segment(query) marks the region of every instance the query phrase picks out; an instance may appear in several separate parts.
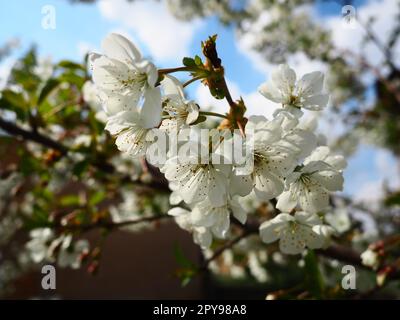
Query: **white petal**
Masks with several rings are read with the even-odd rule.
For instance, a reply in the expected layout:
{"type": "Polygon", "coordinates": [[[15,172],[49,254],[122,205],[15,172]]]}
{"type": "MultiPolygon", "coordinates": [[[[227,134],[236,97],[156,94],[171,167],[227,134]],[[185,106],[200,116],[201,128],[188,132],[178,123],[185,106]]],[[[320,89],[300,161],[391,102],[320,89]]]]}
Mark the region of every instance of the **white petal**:
{"type": "Polygon", "coordinates": [[[310,154],[315,147],[317,143],[317,139],[315,135],[311,132],[299,129],[294,129],[289,132],[284,136],[283,142],[288,143],[287,147],[290,147],[295,152],[298,159],[302,159],[310,154]]]}
{"type": "Polygon", "coordinates": [[[204,249],[209,248],[212,242],[212,235],[210,231],[205,228],[197,228],[194,230],[193,239],[194,237],[194,242],[199,245],[204,249]]]}
{"type": "Polygon", "coordinates": [[[210,181],[209,182],[209,186],[208,193],[209,199],[212,205],[217,207],[226,204],[227,198],[228,180],[224,174],[215,170],[210,170],[209,177],[210,181]]]}
{"type": "Polygon", "coordinates": [[[140,92],[138,91],[131,91],[130,94],[125,95],[116,93],[112,94],[111,96],[106,99],[105,108],[107,115],[111,116],[116,114],[121,111],[136,110],[137,110],[137,106],[140,98],[140,92]]]}
{"type": "Polygon", "coordinates": [[[281,213],[274,218],[270,220],[266,221],[262,223],[259,230],[262,241],[266,243],[270,243],[276,241],[280,236],[282,231],[287,227],[289,222],[294,220],[294,218],[290,215],[286,213],[281,213]]]}
{"type": "Polygon", "coordinates": [[[299,91],[299,95],[306,96],[311,96],[317,94],[318,94],[322,91],[324,78],[324,74],[322,72],[316,71],[304,75],[299,81],[298,84],[299,91]]]}
{"type": "Polygon", "coordinates": [[[135,47],[131,41],[119,34],[111,33],[103,40],[102,44],[102,48],[105,54],[110,57],[124,62],[131,61],[136,61],[141,60],[141,55],[139,50],[135,47]]]}
{"type": "Polygon", "coordinates": [[[165,96],[178,96],[182,98],[184,98],[184,94],[182,85],[180,81],[176,78],[170,75],[165,75],[163,81],[162,79],[161,84],[165,96]]]}
{"type": "Polygon", "coordinates": [[[284,97],[283,99],[282,94],[276,86],[270,81],[265,83],[264,83],[258,87],[258,91],[265,97],[270,100],[277,103],[283,103],[284,101],[284,97]]]}
{"type": "Polygon", "coordinates": [[[188,180],[184,182],[180,189],[182,197],[186,203],[190,204],[195,202],[199,202],[205,199],[208,195],[209,188],[208,179],[208,175],[204,169],[198,169],[194,175],[188,175],[188,180]]]}
{"type": "Polygon", "coordinates": [[[185,215],[191,213],[187,210],[180,207],[175,207],[173,208],[172,208],[168,211],[168,215],[176,217],[183,215],[185,215]]]}
{"type": "Polygon", "coordinates": [[[279,242],[279,247],[281,252],[287,254],[299,254],[303,252],[305,248],[306,244],[304,239],[300,236],[299,232],[293,232],[288,228],[289,229],[285,229],[283,233],[279,242]]]}
{"type": "Polygon", "coordinates": [[[296,195],[293,194],[289,191],[284,191],[278,198],[277,205],[276,203],[276,208],[283,212],[289,212],[296,207],[297,203],[296,195]]]}
{"type": "Polygon", "coordinates": [[[329,204],[329,196],[326,190],[319,186],[309,186],[303,188],[303,192],[299,196],[299,201],[300,205],[304,211],[312,213],[317,213],[327,208],[329,204]]]}
{"type": "Polygon", "coordinates": [[[176,205],[183,201],[183,200],[178,191],[172,191],[170,195],[169,200],[171,205],[176,205]]]}
{"type": "Polygon", "coordinates": [[[326,107],[328,103],[329,99],[329,95],[327,94],[318,94],[316,95],[310,96],[306,98],[302,101],[302,107],[309,110],[315,111],[319,111],[326,107]]]}
{"type": "Polygon", "coordinates": [[[255,174],[255,185],[254,190],[257,197],[261,200],[268,200],[273,198],[279,195],[283,191],[284,187],[283,182],[279,178],[265,170],[262,171],[264,172],[255,174]]]}
{"type": "Polygon", "coordinates": [[[301,224],[311,226],[317,225],[322,223],[322,222],[318,215],[314,213],[310,213],[302,211],[297,211],[295,214],[295,220],[301,224]]]}
{"type": "Polygon", "coordinates": [[[247,213],[237,200],[237,197],[236,197],[229,202],[233,215],[237,220],[243,224],[245,224],[247,217],[247,213]]]}
{"type": "Polygon", "coordinates": [[[222,213],[222,212],[218,214],[218,218],[217,223],[212,226],[212,231],[214,235],[218,238],[223,239],[226,237],[230,225],[229,212],[226,212],[222,213]]]}
{"type": "Polygon", "coordinates": [[[253,181],[250,175],[241,175],[243,176],[232,174],[230,177],[230,184],[229,186],[231,195],[236,195],[245,196],[249,194],[252,191],[253,187],[253,181]]]}
{"type": "Polygon", "coordinates": [[[193,102],[189,102],[187,105],[187,109],[188,113],[186,121],[186,124],[189,125],[193,123],[198,119],[199,113],[199,107],[193,102]]]}
{"type": "Polygon", "coordinates": [[[295,85],[296,79],[296,75],[293,69],[291,69],[288,65],[284,64],[280,64],[278,68],[273,71],[271,77],[274,84],[277,88],[287,96],[289,96],[292,92],[295,85]]]}
{"type": "Polygon", "coordinates": [[[93,62],[93,80],[97,87],[102,90],[106,90],[109,92],[119,92],[123,90],[123,86],[121,85],[121,81],[129,81],[131,73],[134,72],[125,64],[117,60],[109,58],[105,56],[101,56],[93,62]]]}
{"type": "Polygon", "coordinates": [[[160,124],[161,120],[162,113],[161,100],[161,94],[159,88],[149,88],[145,90],[144,99],[144,103],[142,108],[140,112],[140,116],[143,124],[143,127],[148,128],[152,128],[156,127],[160,124]]]}
{"type": "Polygon", "coordinates": [[[313,229],[309,227],[305,226],[299,225],[296,233],[298,233],[298,238],[305,243],[306,246],[311,249],[317,249],[322,247],[325,241],[325,237],[313,231],[313,229]]]}
{"type": "Polygon", "coordinates": [[[325,188],[330,191],[339,191],[343,190],[343,187],[344,179],[341,173],[338,172],[333,170],[326,170],[324,171],[319,171],[312,175],[312,179],[316,180],[320,184],[325,188]]]}

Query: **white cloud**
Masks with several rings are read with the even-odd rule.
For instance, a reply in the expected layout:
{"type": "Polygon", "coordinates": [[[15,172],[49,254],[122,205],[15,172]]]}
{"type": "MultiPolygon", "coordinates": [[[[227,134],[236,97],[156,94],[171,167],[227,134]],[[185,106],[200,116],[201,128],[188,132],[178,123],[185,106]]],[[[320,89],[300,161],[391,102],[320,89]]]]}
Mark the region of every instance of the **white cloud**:
{"type": "Polygon", "coordinates": [[[400,174],[396,159],[389,151],[383,150],[378,150],[375,157],[374,162],[375,160],[375,166],[377,171],[382,178],[382,181],[386,182],[388,187],[393,188],[400,188],[400,174]]]}
{"type": "MultiPolygon", "coordinates": [[[[328,27],[332,32],[332,36],[333,42],[337,48],[345,50],[348,49],[358,54],[362,53],[369,63],[373,65],[381,64],[383,57],[382,53],[376,45],[370,42],[364,49],[361,49],[361,45],[365,34],[363,27],[358,23],[354,24],[354,28],[346,28],[342,22],[342,18],[338,14],[338,17],[333,17],[329,19],[324,19],[320,20],[321,24],[328,27]]],[[[399,8],[397,0],[370,0],[364,5],[356,8],[356,12],[357,20],[364,24],[367,22],[370,17],[374,17],[374,22],[372,26],[372,30],[382,43],[386,43],[390,34],[390,32],[397,21],[399,8]]]]}
{"type": "MultiPolygon", "coordinates": [[[[396,189],[400,187],[400,180],[399,171],[396,165],[396,160],[390,152],[382,149],[378,149],[374,151],[374,155],[371,160],[373,163],[373,172],[354,172],[354,175],[360,177],[356,184],[359,188],[353,188],[357,190],[354,194],[354,200],[365,203],[369,205],[376,206],[379,200],[381,200],[384,195],[384,188],[388,187],[391,189],[396,189]],[[371,178],[372,173],[376,178],[371,178]]],[[[366,170],[363,167],[362,170],[366,170]]]]}
{"type": "Polygon", "coordinates": [[[116,21],[121,24],[121,28],[125,28],[133,33],[136,38],[146,47],[153,58],[158,62],[180,62],[183,56],[188,55],[191,42],[196,31],[200,28],[202,24],[199,20],[188,22],[179,21],[170,14],[166,5],[165,1],[156,1],[152,0],[146,1],[137,1],[129,2],[125,0],[117,0],[113,1],[101,0],[98,4],[99,10],[104,17],[112,21],[116,21]]]}
{"type": "MultiPolygon", "coordinates": [[[[245,26],[246,32],[238,35],[236,43],[238,51],[248,57],[252,63],[255,69],[260,71],[267,75],[276,67],[276,64],[269,63],[261,53],[254,49],[254,45],[258,43],[263,33],[264,26],[272,21],[278,21],[280,15],[279,10],[272,10],[268,11],[263,11],[258,18],[256,22],[252,22],[245,26]]],[[[327,71],[327,65],[317,60],[310,60],[302,51],[288,56],[287,63],[293,68],[294,68],[298,76],[314,71],[327,71]]],[[[297,13],[304,12],[311,13],[314,17],[314,9],[309,5],[298,6],[297,13]]]]}

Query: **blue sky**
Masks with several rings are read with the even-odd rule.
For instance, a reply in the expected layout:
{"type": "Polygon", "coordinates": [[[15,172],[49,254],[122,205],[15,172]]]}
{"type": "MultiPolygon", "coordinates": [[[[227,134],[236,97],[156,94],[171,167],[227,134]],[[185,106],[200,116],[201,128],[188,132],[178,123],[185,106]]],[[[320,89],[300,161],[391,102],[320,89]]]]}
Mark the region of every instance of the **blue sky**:
{"type": "MultiPolygon", "coordinates": [[[[257,65],[252,56],[246,53],[238,42],[232,28],[220,25],[214,16],[204,21],[197,21],[188,23],[174,22],[165,9],[149,1],[143,3],[130,5],[121,0],[103,0],[94,5],[77,4],[73,5],[66,0],[15,0],[0,2],[0,20],[2,24],[0,31],[0,44],[12,38],[18,38],[22,45],[4,62],[9,64],[35,43],[41,57],[51,56],[54,61],[65,59],[80,60],[85,49],[99,49],[101,41],[108,32],[119,31],[131,37],[141,48],[145,55],[153,57],[159,67],[176,67],[184,54],[192,55],[200,53],[200,41],[215,33],[219,34],[218,47],[226,69],[228,81],[233,85],[235,93],[243,95],[256,104],[263,102],[257,95],[256,89],[268,76],[265,68],[257,65]],[[41,24],[43,19],[42,8],[46,5],[53,5],[56,11],[56,30],[44,30],[41,24]]],[[[350,160],[349,167],[346,172],[346,192],[356,193],[367,185],[376,186],[382,182],[383,176],[390,176],[394,174],[394,162],[389,155],[372,147],[364,146],[350,160]]],[[[316,14],[321,20],[328,19],[335,24],[340,19],[341,5],[334,1],[322,1],[316,7],[316,14]]],[[[353,1],[356,8],[364,11],[373,10],[373,6],[369,8],[366,1],[353,1]]],[[[198,96],[200,88],[192,85],[188,93],[193,97],[198,96]]],[[[352,43],[353,39],[347,39],[348,35],[341,35],[339,41],[352,43]]],[[[385,3],[389,3],[393,0],[386,0],[385,3]]]]}

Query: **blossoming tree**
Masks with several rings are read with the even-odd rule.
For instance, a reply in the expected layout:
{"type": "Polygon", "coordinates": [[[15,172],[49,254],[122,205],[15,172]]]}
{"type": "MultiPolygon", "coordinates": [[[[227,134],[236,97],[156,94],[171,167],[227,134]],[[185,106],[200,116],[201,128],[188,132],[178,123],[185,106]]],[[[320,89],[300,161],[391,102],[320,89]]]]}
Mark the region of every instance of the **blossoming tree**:
{"type": "Polygon", "coordinates": [[[367,273],[378,276],[375,290],[399,278],[396,256],[382,252],[382,248],[397,241],[395,236],[373,244],[363,254],[354,238],[356,229],[345,211],[353,205],[347,198],[334,194],[343,188],[346,159],[324,144],[325,138],[315,133],[318,118],[306,119],[303,113],[323,112],[329,100],[329,93],[324,91],[324,74],[314,69],[300,77],[289,65],[280,64],[257,90],[266,98],[265,103],[273,102],[281,105],[270,119],[246,113],[246,101],[238,97],[232,97],[224,75],[224,66],[217,52],[217,36],[210,37],[201,44],[202,56],[184,57],[182,66],[162,70],[144,57],[132,42],[119,34],[109,34],[102,43],[102,52],[90,54],[84,64],[62,61],[55,65],[38,64],[34,51],[30,51],[13,69],[7,87],[1,92],[0,105],[1,111],[0,128],[9,135],[2,137],[2,147],[11,154],[3,158],[0,207],[10,218],[2,220],[2,243],[10,243],[18,230],[30,230],[25,250],[15,263],[21,271],[35,263],[55,262],[61,267],[84,268],[94,273],[100,265],[101,245],[90,246],[84,232],[101,228],[105,235],[120,227],[133,233],[153,226],[160,221],[173,220],[181,228],[191,233],[204,254],[204,264],[197,265],[181,257],[182,268],[178,274],[184,284],[205,271],[237,278],[251,277],[262,284],[272,280],[276,269],[303,270],[294,288],[265,293],[268,298],[302,297],[325,298],[349,296],[358,297],[370,292],[359,290],[348,292],[341,286],[343,275],[337,272],[342,264],[365,268],[367,273]],[[205,108],[186,96],[185,87],[200,80],[214,98],[226,100],[226,113],[217,113],[205,108]],[[189,78],[183,83],[173,75],[179,71],[189,78]]]}

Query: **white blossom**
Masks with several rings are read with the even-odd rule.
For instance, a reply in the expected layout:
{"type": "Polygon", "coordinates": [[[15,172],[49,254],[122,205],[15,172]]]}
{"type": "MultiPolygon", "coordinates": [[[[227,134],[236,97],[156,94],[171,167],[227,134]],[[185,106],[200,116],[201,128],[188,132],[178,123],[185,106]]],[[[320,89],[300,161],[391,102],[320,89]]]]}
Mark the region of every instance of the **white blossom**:
{"type": "Polygon", "coordinates": [[[63,240],[58,255],[57,264],[61,267],[71,267],[72,269],[76,269],[80,268],[82,260],[82,255],[89,253],[89,242],[84,239],[79,240],[75,242],[72,242],[72,235],[67,235],[63,240]]]}
{"type": "Polygon", "coordinates": [[[48,247],[49,243],[54,237],[53,231],[49,228],[40,228],[38,229],[33,229],[30,233],[31,240],[25,244],[27,249],[28,249],[29,255],[35,263],[39,263],[45,261],[48,257],[48,247]]]}
{"type": "Polygon", "coordinates": [[[374,270],[378,268],[379,264],[379,259],[378,255],[374,250],[368,249],[361,254],[362,264],[369,267],[373,268],[374,270]]]}
{"type": "Polygon", "coordinates": [[[334,212],[329,212],[329,213],[325,215],[325,221],[331,225],[338,233],[343,233],[349,230],[351,226],[351,221],[348,213],[346,209],[344,208],[338,208],[333,211],[334,212]]]}
{"type": "Polygon", "coordinates": [[[35,263],[48,262],[52,262],[56,261],[60,267],[69,267],[76,269],[80,267],[82,255],[89,253],[89,245],[88,241],[83,239],[74,242],[71,234],[61,234],[60,236],[56,237],[53,231],[49,228],[39,228],[31,231],[30,234],[31,240],[26,244],[26,248],[30,257],[35,263]]]}
{"type": "Polygon", "coordinates": [[[173,216],[177,224],[183,229],[188,231],[192,233],[193,235],[194,242],[204,249],[209,248],[212,242],[212,234],[210,230],[205,227],[196,227],[193,223],[191,217],[190,211],[179,207],[176,207],[169,210],[168,213],[169,215],[173,216]]]}
{"type": "Polygon", "coordinates": [[[147,128],[157,126],[161,120],[161,97],[160,88],[156,86],[158,75],[157,69],[150,61],[143,59],[138,49],[126,38],[118,34],[110,34],[103,40],[102,47],[104,55],[92,54],[90,58],[93,70],[93,80],[99,90],[101,90],[107,97],[105,104],[106,112],[110,115],[114,115],[122,111],[139,109],[139,104],[143,101],[143,106],[138,110],[147,128]]]}
{"type": "Polygon", "coordinates": [[[167,160],[165,164],[161,169],[165,176],[168,180],[177,183],[177,192],[188,205],[208,199],[213,206],[221,206],[225,204],[227,200],[228,190],[228,176],[232,170],[230,165],[224,164],[213,164],[211,159],[201,159],[201,155],[212,156],[209,153],[209,145],[202,145],[198,146],[196,143],[196,147],[190,155],[182,156],[176,155],[167,160]]]}
{"type": "Polygon", "coordinates": [[[262,200],[268,200],[278,196],[284,189],[284,179],[292,172],[296,165],[297,159],[304,150],[308,149],[307,144],[312,144],[313,141],[307,143],[307,135],[302,135],[306,132],[297,130],[291,130],[285,133],[280,126],[280,121],[268,121],[265,117],[259,116],[251,116],[246,126],[246,137],[252,141],[253,147],[249,155],[253,164],[253,169],[249,175],[248,168],[235,168],[235,173],[231,178],[231,191],[243,196],[249,193],[253,188],[257,197],[262,200]]]}
{"type": "Polygon", "coordinates": [[[298,254],[303,252],[306,247],[312,249],[322,248],[327,242],[328,237],[327,233],[321,231],[322,220],[315,214],[298,211],[293,216],[287,213],[281,213],[274,218],[263,223],[260,227],[260,236],[263,242],[270,243],[279,240],[279,248],[282,253],[291,254],[298,254]]]}
{"type": "Polygon", "coordinates": [[[346,162],[342,156],[334,155],[330,154],[329,147],[319,147],[308,157],[304,160],[304,166],[300,167],[286,178],[286,190],[279,197],[277,205],[278,209],[288,212],[295,207],[299,203],[302,209],[308,212],[315,213],[326,209],[329,205],[329,192],[342,190],[344,181],[342,173],[342,169],[346,166],[346,162]]]}
{"type": "Polygon", "coordinates": [[[104,128],[113,135],[117,136],[115,143],[120,151],[128,153],[132,157],[136,158],[141,156],[145,156],[147,149],[152,143],[152,135],[151,130],[156,130],[149,128],[146,124],[146,120],[142,118],[142,114],[134,110],[122,111],[108,118],[108,122],[104,128]]]}
{"type": "Polygon", "coordinates": [[[191,220],[194,225],[209,228],[215,237],[223,239],[227,236],[230,224],[230,214],[231,212],[236,219],[243,224],[246,222],[247,214],[237,200],[237,197],[232,199],[228,199],[223,205],[219,206],[215,206],[210,203],[207,199],[202,202],[196,204],[191,212],[191,220]]]}
{"type": "Polygon", "coordinates": [[[329,94],[322,93],[324,76],[323,73],[318,71],[310,73],[304,75],[300,80],[296,81],[296,75],[295,71],[285,64],[281,64],[272,72],[271,79],[259,87],[259,91],[268,99],[274,102],[282,104],[284,108],[286,108],[298,116],[302,115],[299,108],[303,108],[316,111],[321,110],[327,105],[329,98],[329,94]]]}
{"type": "Polygon", "coordinates": [[[182,85],[179,80],[171,76],[166,75],[161,83],[164,92],[163,103],[163,110],[166,114],[163,118],[160,128],[169,132],[172,131],[177,131],[195,122],[199,115],[199,108],[195,102],[193,101],[186,100],[182,85]]]}
{"type": "Polygon", "coordinates": [[[105,123],[107,120],[107,114],[104,110],[103,107],[103,103],[104,97],[102,98],[103,93],[99,90],[98,90],[96,86],[93,82],[89,81],[86,81],[83,86],[82,89],[83,99],[90,107],[96,114],[95,115],[96,119],[101,122],[105,123]]]}

